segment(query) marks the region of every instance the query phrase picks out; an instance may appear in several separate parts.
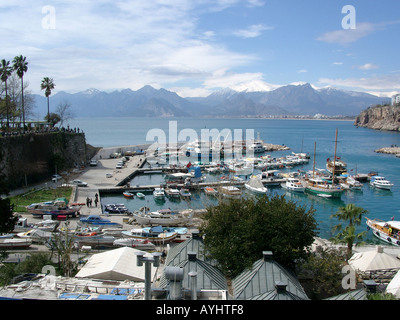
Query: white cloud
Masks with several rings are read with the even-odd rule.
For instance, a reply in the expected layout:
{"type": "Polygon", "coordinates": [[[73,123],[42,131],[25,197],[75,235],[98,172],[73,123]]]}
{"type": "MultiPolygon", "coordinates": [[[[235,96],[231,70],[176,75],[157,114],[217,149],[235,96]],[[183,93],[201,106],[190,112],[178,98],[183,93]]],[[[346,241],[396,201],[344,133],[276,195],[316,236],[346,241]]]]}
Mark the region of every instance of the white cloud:
{"type": "Polygon", "coordinates": [[[356,28],[354,29],[343,29],[327,32],[317,38],[317,40],[326,42],[331,43],[346,44],[351,43],[357,41],[362,38],[367,36],[373,32],[377,29],[377,25],[370,23],[357,23],[356,28]]]}
{"type": "Polygon", "coordinates": [[[309,71],[306,69],[302,69],[297,71],[299,72],[297,73],[306,73],[309,71]]]}
{"type": "Polygon", "coordinates": [[[358,69],[362,70],[366,70],[379,69],[379,66],[378,66],[374,64],[368,63],[360,66],[358,66],[358,69]]]}
{"type": "Polygon", "coordinates": [[[334,62],[331,64],[336,65],[343,65],[343,62],[334,62]]]}
{"type": "Polygon", "coordinates": [[[246,38],[253,38],[257,37],[261,35],[263,31],[268,30],[272,30],[275,28],[270,26],[265,26],[261,24],[256,24],[258,25],[252,25],[245,29],[235,31],[234,34],[235,35],[239,37],[246,38]]]}

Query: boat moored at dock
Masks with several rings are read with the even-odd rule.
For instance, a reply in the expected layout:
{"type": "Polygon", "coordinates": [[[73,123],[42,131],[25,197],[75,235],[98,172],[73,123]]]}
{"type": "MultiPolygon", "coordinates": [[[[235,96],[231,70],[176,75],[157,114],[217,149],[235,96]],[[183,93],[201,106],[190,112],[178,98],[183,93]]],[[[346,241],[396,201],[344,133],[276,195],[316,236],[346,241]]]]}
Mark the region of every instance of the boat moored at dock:
{"type": "Polygon", "coordinates": [[[372,219],[366,218],[367,220],[366,225],[367,223],[367,229],[371,230],[374,236],[383,241],[400,247],[400,221],[384,221],[377,219],[372,219]]]}

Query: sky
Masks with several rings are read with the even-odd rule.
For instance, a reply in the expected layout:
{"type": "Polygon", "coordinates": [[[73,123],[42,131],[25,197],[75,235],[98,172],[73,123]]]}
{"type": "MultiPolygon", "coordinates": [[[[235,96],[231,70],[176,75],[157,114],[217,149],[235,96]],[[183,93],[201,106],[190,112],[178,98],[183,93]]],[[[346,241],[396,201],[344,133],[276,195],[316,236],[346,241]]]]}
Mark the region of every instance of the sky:
{"type": "Polygon", "coordinates": [[[29,64],[25,78],[32,93],[45,94],[39,89],[43,77],[52,77],[56,85],[53,94],[59,91],[74,93],[92,88],[104,91],[130,89],[137,90],[146,85],[173,91],[183,97],[206,96],[217,90],[229,88],[239,91],[269,91],[285,85],[309,83],[316,88],[330,87],[364,92],[387,97],[400,92],[400,15],[400,1],[394,0],[209,0],[96,0],[64,0],[56,1],[0,0],[0,59],[12,60],[17,55],[25,55],[29,64]]]}

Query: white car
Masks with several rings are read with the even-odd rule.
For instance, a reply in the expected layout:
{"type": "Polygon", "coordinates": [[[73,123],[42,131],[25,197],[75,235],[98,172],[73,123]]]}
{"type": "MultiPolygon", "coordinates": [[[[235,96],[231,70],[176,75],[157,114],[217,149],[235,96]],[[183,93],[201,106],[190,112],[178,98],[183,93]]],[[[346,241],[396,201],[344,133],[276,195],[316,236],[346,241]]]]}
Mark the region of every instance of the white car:
{"type": "Polygon", "coordinates": [[[97,166],[98,163],[97,160],[91,160],[90,162],[90,166],[97,166]]]}
{"type": "Polygon", "coordinates": [[[57,174],[56,174],[52,176],[52,180],[53,182],[57,182],[57,181],[62,179],[62,176],[61,176],[57,174]]]}
{"type": "Polygon", "coordinates": [[[80,180],[75,179],[75,180],[70,181],[70,184],[74,184],[78,186],[85,187],[87,187],[88,184],[87,183],[80,180]]]}
{"type": "Polygon", "coordinates": [[[122,169],[124,167],[124,163],[121,161],[119,161],[116,166],[116,169],[122,169]]]}

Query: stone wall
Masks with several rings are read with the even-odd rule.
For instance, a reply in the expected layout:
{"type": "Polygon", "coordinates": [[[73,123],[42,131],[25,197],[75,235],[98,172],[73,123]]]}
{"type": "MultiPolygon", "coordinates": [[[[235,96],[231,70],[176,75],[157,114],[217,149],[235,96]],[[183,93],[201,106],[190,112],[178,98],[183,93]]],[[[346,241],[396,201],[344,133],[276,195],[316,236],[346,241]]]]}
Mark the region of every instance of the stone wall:
{"type": "Polygon", "coordinates": [[[49,178],[57,171],[58,173],[67,169],[86,165],[89,156],[87,150],[84,133],[79,133],[63,132],[42,133],[34,133],[21,135],[0,137],[0,171],[6,180],[10,190],[19,187],[42,181],[49,178]]]}
{"type": "Polygon", "coordinates": [[[367,127],[372,129],[383,130],[396,131],[400,131],[400,106],[374,106],[376,107],[371,107],[363,111],[357,116],[355,120],[354,125],[363,127],[367,127]]]}

